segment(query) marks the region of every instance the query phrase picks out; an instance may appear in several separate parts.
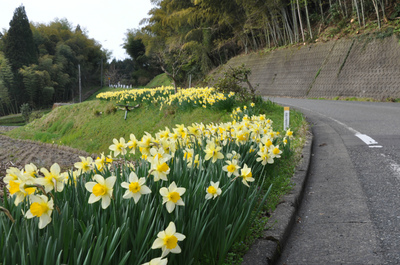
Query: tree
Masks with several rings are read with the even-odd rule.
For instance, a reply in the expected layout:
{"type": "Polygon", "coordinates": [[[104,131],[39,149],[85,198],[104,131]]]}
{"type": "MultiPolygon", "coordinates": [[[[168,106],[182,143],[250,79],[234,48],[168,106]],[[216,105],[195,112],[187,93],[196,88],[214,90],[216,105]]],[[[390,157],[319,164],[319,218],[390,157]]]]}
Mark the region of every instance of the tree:
{"type": "Polygon", "coordinates": [[[14,78],[10,65],[2,52],[0,52],[0,109],[1,113],[0,114],[1,116],[6,115],[10,113],[16,113],[17,111],[17,105],[13,104],[13,103],[10,96],[10,90],[12,86],[14,78]]]}
{"type": "Polygon", "coordinates": [[[21,67],[32,64],[36,64],[38,60],[37,50],[33,38],[33,36],[27,16],[23,4],[15,10],[12,20],[10,22],[10,27],[5,39],[5,43],[4,52],[7,59],[11,66],[12,71],[14,74],[14,82],[11,91],[11,95],[18,105],[26,102],[27,98],[22,76],[18,72],[21,67]]]}
{"type": "Polygon", "coordinates": [[[7,33],[4,50],[5,55],[12,67],[13,72],[15,73],[23,66],[37,63],[38,60],[37,49],[34,42],[32,32],[23,4],[15,10],[12,20],[9,22],[10,27],[7,33]]]}
{"type": "MultiPolygon", "coordinates": [[[[126,34],[125,42],[123,46],[127,53],[132,59],[132,67],[131,76],[134,81],[134,85],[145,85],[153,78],[162,72],[159,69],[156,65],[156,61],[154,56],[150,54],[146,55],[146,49],[142,39],[144,35],[138,30],[129,30],[126,34]]],[[[121,65],[119,62],[114,69],[121,72],[121,65]]],[[[126,69],[127,64],[123,69],[126,69]]],[[[125,71],[125,75],[127,74],[125,71]]]]}

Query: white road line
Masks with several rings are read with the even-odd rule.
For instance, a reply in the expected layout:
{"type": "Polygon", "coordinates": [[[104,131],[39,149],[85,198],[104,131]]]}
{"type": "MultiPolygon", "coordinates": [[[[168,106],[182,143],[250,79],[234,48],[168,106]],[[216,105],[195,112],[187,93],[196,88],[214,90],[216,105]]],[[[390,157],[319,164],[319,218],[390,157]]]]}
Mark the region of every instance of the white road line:
{"type": "MultiPolygon", "coordinates": [[[[311,112],[317,113],[320,115],[330,119],[335,122],[341,125],[346,128],[350,131],[355,134],[356,138],[357,137],[365,143],[371,148],[382,148],[382,146],[380,145],[376,145],[379,143],[367,135],[363,134],[343,123],[335,119],[318,112],[305,108],[300,107],[296,107],[296,108],[300,108],[311,112]]],[[[287,104],[285,105],[289,105],[291,104],[287,104]]]]}
{"type": "Polygon", "coordinates": [[[373,139],[367,135],[359,133],[356,133],[355,136],[362,140],[362,141],[368,145],[375,145],[379,143],[377,142],[373,139]]]}
{"type": "Polygon", "coordinates": [[[343,126],[349,130],[350,131],[354,133],[356,137],[357,137],[361,140],[371,148],[382,148],[382,146],[380,145],[376,145],[379,143],[369,136],[361,133],[354,129],[339,121],[333,118],[329,117],[328,118],[343,126]]]}

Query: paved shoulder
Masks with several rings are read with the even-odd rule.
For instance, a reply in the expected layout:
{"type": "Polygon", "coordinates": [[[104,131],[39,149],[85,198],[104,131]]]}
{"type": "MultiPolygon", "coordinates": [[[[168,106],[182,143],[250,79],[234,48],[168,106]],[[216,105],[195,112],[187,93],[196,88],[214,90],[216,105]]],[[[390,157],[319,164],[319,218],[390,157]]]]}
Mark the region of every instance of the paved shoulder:
{"type": "Polygon", "coordinates": [[[296,219],[296,214],[300,205],[304,193],[304,189],[308,174],[309,167],[311,159],[311,150],[313,142],[313,135],[309,133],[302,151],[302,159],[297,167],[294,175],[291,180],[293,187],[290,193],[284,196],[281,202],[277,207],[268,221],[265,227],[266,229],[263,234],[262,238],[256,240],[244,257],[243,265],[266,265],[273,264],[280,256],[282,248],[286,243],[296,219]]]}
{"type": "Polygon", "coordinates": [[[367,200],[350,157],[341,137],[329,124],[322,119],[318,119],[313,125],[314,142],[308,180],[303,201],[297,218],[297,222],[292,231],[278,264],[380,264],[382,259],[380,255],[381,251],[374,225],[369,212],[367,200]]]}

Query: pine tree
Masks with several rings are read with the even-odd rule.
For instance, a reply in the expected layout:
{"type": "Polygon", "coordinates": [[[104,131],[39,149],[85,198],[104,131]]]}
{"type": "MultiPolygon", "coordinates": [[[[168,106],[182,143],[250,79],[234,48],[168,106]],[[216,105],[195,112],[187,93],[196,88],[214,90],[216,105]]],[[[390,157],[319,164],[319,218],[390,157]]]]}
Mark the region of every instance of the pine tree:
{"type": "Polygon", "coordinates": [[[7,59],[11,66],[15,79],[12,91],[12,95],[16,101],[20,104],[25,102],[27,97],[25,91],[22,76],[18,72],[20,68],[33,64],[37,64],[38,58],[37,49],[33,40],[33,36],[25,10],[25,6],[21,5],[14,12],[13,19],[9,22],[10,27],[6,35],[4,48],[4,52],[7,59]]]}
{"type": "Polygon", "coordinates": [[[6,37],[5,44],[5,53],[6,57],[11,65],[14,73],[18,71],[23,65],[37,64],[38,59],[37,50],[33,39],[33,35],[30,26],[29,21],[25,12],[25,7],[21,5],[21,6],[15,9],[14,15],[12,19],[9,23],[10,27],[6,37]]]}

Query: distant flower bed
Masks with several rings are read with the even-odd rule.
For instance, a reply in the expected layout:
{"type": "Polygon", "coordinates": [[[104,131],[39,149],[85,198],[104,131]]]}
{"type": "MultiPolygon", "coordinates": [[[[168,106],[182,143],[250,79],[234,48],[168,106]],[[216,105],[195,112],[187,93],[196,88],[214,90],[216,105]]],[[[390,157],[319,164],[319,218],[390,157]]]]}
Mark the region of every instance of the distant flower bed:
{"type": "Polygon", "coordinates": [[[158,105],[160,109],[164,106],[176,105],[177,106],[184,109],[200,107],[207,108],[212,107],[222,109],[234,103],[234,92],[227,95],[218,92],[213,88],[201,88],[179,89],[177,94],[174,94],[174,87],[161,87],[153,89],[135,89],[112,92],[112,91],[101,93],[97,96],[98,99],[107,100],[114,100],[117,104],[132,105],[140,103],[145,104],[158,105]]]}
{"type": "MultiPolygon", "coordinates": [[[[103,154],[96,159],[81,157],[74,170],[63,173],[57,163],[49,169],[43,168],[39,169],[33,164],[26,165],[23,169],[9,168],[4,181],[10,194],[1,205],[0,226],[4,230],[0,237],[0,263],[7,264],[183,264],[220,264],[234,241],[245,232],[251,221],[253,211],[266,200],[267,193],[261,193],[267,168],[288,151],[292,133],[289,129],[284,135],[273,130],[272,122],[263,115],[252,115],[253,104],[243,109],[235,109],[232,114],[233,120],[227,123],[211,124],[194,123],[189,126],[180,125],[160,131],[154,135],[147,133],[139,140],[133,133],[129,139],[113,139],[108,156],[103,154]],[[141,156],[140,161],[131,161],[129,157],[138,152],[141,156]]],[[[191,102],[200,106],[204,104],[212,105],[212,91],[206,89],[202,91],[181,90],[179,95],[170,95],[163,100],[163,105],[172,102],[191,102]]],[[[118,98],[128,99],[122,93],[118,98]]]]}

